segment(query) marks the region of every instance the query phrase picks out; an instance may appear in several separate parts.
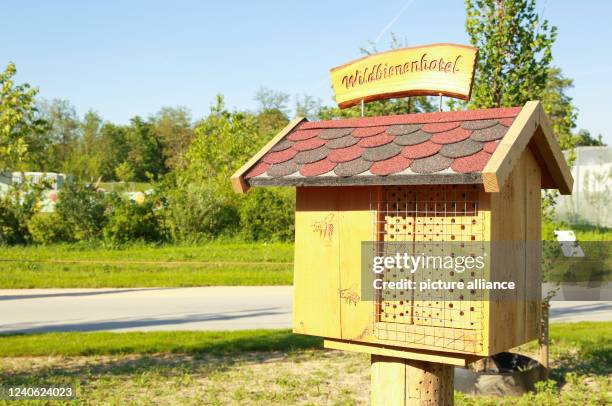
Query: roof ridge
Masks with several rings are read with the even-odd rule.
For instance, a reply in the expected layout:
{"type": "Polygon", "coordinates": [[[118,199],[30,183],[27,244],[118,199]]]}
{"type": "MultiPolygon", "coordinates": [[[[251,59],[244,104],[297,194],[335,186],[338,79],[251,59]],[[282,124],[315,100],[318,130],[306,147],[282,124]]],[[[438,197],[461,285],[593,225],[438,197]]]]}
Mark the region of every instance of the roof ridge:
{"type": "Polygon", "coordinates": [[[405,124],[422,124],[461,121],[483,120],[488,119],[511,118],[516,117],[523,107],[510,107],[487,109],[436,112],[418,113],[402,114],[387,116],[376,116],[342,119],[337,119],[305,122],[300,125],[300,129],[338,128],[343,127],[373,127],[386,125],[405,124]]]}

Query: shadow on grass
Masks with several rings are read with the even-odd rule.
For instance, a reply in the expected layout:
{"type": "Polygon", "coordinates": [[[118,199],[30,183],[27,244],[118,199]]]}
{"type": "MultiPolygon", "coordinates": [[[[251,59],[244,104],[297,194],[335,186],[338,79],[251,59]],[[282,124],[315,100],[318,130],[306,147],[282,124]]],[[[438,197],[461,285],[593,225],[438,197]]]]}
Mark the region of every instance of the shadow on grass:
{"type": "Polygon", "coordinates": [[[195,349],[194,353],[201,354],[205,353],[217,355],[231,354],[255,351],[257,352],[268,351],[293,351],[301,349],[319,349],[323,348],[323,339],[319,337],[315,337],[297,334],[292,333],[288,331],[282,332],[271,330],[255,336],[237,337],[204,344],[200,347],[195,349]]]}
{"type": "Polygon", "coordinates": [[[565,376],[569,373],[574,373],[578,375],[595,375],[604,376],[612,374],[612,322],[577,322],[575,323],[551,323],[551,354],[552,364],[551,377],[561,384],[565,384],[565,376]]]}
{"type": "Polygon", "coordinates": [[[224,372],[238,365],[274,362],[294,356],[298,359],[302,353],[298,350],[322,349],[322,340],[318,338],[294,334],[288,331],[252,331],[242,336],[216,339],[225,335],[235,335],[237,332],[221,333],[205,333],[207,339],[199,344],[169,348],[164,352],[153,351],[154,347],[143,348],[139,351],[129,352],[125,346],[114,351],[89,351],[84,349],[79,355],[98,355],[85,358],[80,357],[46,358],[34,360],[27,358],[9,358],[15,366],[10,368],[10,362],[1,362],[3,366],[0,370],[0,381],[5,385],[63,385],[87,386],[101,378],[122,378],[129,379],[135,376],[154,375],[166,377],[194,374],[204,377],[212,373],[224,372]]]}
{"type": "Polygon", "coordinates": [[[288,329],[274,330],[199,331],[170,331],[114,333],[110,332],[70,333],[49,333],[0,335],[0,357],[43,356],[79,356],[104,355],[149,354],[170,353],[223,355],[247,352],[288,351],[303,349],[322,348],[322,338],[294,334],[288,329]]]}
{"type": "Polygon", "coordinates": [[[579,375],[599,375],[604,376],[612,374],[612,348],[603,346],[598,348],[594,346],[585,346],[574,351],[569,351],[561,354],[556,357],[554,367],[551,372],[551,378],[562,384],[565,383],[565,375],[568,373],[575,373],[579,375]]]}
{"type": "MultiPolygon", "coordinates": [[[[295,362],[298,369],[300,360],[313,355],[302,350],[322,349],[321,338],[293,334],[288,330],[248,330],[244,331],[210,332],[88,333],[56,333],[6,336],[0,338],[0,355],[11,358],[0,359],[0,382],[21,385],[44,382],[49,384],[72,383],[86,386],[101,378],[126,378],[150,374],[163,377],[169,377],[184,374],[195,374],[202,376],[227,370],[244,364],[277,362],[281,360],[295,362]],[[56,355],[63,358],[45,358],[56,355]]],[[[551,378],[563,385],[567,373],[604,376],[612,374],[612,346],[608,337],[609,326],[593,323],[556,326],[552,345],[554,365],[551,378]]]]}

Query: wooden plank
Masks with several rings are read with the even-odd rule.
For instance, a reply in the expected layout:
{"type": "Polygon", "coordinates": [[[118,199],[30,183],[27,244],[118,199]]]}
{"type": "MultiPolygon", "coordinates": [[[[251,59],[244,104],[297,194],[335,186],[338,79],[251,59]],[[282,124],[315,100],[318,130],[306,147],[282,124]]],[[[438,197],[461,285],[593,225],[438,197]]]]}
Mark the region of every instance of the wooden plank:
{"type": "Polygon", "coordinates": [[[279,141],[301,123],[307,120],[303,117],[296,117],[274,137],[261,149],[254,155],[230,177],[233,189],[237,193],[245,193],[249,191],[249,186],[244,178],[244,174],[253,166],[279,141]]]}
{"type": "Polygon", "coordinates": [[[492,260],[491,264],[492,280],[514,280],[517,285],[515,295],[508,292],[504,294],[496,294],[497,298],[489,302],[490,310],[489,353],[495,353],[507,350],[535,338],[534,333],[538,311],[533,307],[538,304],[529,302],[530,295],[537,295],[541,275],[539,251],[534,242],[540,238],[540,219],[539,215],[540,201],[540,183],[541,175],[539,166],[530,150],[526,149],[508,179],[501,192],[491,195],[491,222],[492,260]]]}
{"type": "Polygon", "coordinates": [[[406,375],[405,360],[401,358],[395,358],[376,355],[372,355],[371,360],[371,406],[405,406],[406,375]]]}
{"type": "MultiPolygon", "coordinates": [[[[362,242],[375,241],[376,235],[376,212],[375,207],[370,207],[371,201],[375,203],[377,195],[377,187],[343,187],[338,189],[339,193],[339,229],[340,241],[339,245],[340,259],[339,267],[340,271],[340,305],[342,329],[342,338],[349,340],[359,340],[372,334],[372,319],[376,302],[370,298],[362,298],[362,251],[362,242]]],[[[374,279],[374,274],[370,272],[365,275],[364,283],[370,286],[374,279]]]]}
{"type": "Polygon", "coordinates": [[[529,101],[525,105],[512,124],[498,146],[482,172],[482,179],[486,192],[500,192],[502,187],[505,185],[510,174],[539,124],[540,118],[540,103],[537,101],[529,101]]]}
{"type": "Polygon", "coordinates": [[[525,317],[526,327],[524,340],[526,341],[538,338],[538,328],[541,311],[541,295],[542,277],[541,266],[542,260],[541,239],[541,169],[537,162],[535,157],[530,154],[526,154],[525,159],[526,168],[525,175],[525,181],[526,191],[525,195],[526,233],[526,245],[525,280],[526,288],[525,317]]]}
{"type": "MultiPolygon", "coordinates": [[[[524,253],[515,252],[514,241],[520,241],[524,236],[524,217],[522,213],[524,183],[521,178],[521,164],[517,163],[499,193],[491,194],[491,281],[502,281],[515,280],[518,273],[524,273],[524,253]]],[[[490,292],[489,353],[493,354],[513,347],[513,343],[519,341],[518,336],[522,335],[517,318],[516,295],[511,293],[503,294],[503,292],[490,292]]]]}
{"type": "Polygon", "coordinates": [[[404,348],[391,346],[369,344],[330,339],[324,339],[324,348],[363,353],[365,353],[398,358],[418,360],[432,362],[442,363],[464,367],[480,358],[480,357],[461,354],[420,350],[408,350],[404,348]]]}
{"type": "MultiPolygon", "coordinates": [[[[488,251],[485,260],[485,271],[483,277],[487,280],[491,280],[491,264],[492,260],[491,255],[491,243],[492,239],[491,230],[491,200],[492,194],[484,192],[484,188],[483,186],[479,195],[479,214],[481,215],[483,224],[483,240],[485,243],[485,249],[488,251]]],[[[483,318],[482,323],[483,327],[482,331],[482,355],[491,355],[490,350],[491,305],[490,304],[491,296],[488,290],[483,292],[482,313],[483,318]]]]}
{"type": "Polygon", "coordinates": [[[338,215],[337,205],[339,190],[324,188],[298,188],[296,192],[296,225],[294,271],[294,317],[293,330],[297,333],[336,338],[341,338],[340,302],[339,252],[338,215]]]}

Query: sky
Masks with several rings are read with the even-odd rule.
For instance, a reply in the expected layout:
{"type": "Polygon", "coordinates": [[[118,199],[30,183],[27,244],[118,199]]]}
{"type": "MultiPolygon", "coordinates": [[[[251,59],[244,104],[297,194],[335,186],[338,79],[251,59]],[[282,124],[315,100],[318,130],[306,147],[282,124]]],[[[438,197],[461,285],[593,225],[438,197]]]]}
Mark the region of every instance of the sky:
{"type": "MultiPolygon", "coordinates": [[[[149,116],[164,106],[186,106],[196,119],[206,115],[217,94],[223,94],[229,108],[256,109],[254,94],[262,87],[295,95],[307,94],[319,98],[327,105],[333,105],[329,69],[361,56],[359,49],[374,42],[379,50],[389,49],[391,32],[408,46],[442,42],[469,44],[464,26],[465,8],[462,0],[336,1],[155,1],[15,1],[1,0],[0,67],[15,61],[18,70],[17,81],[39,86],[41,98],[69,100],[81,115],[91,108],[111,122],[126,123],[135,115],[149,116]]],[[[612,132],[607,125],[611,112],[608,102],[612,89],[612,54],[609,50],[612,37],[612,1],[538,0],[538,9],[558,30],[558,39],[553,48],[554,64],[575,81],[570,94],[579,110],[578,128],[585,128],[595,135],[601,133],[608,143],[612,143],[612,132]]]]}

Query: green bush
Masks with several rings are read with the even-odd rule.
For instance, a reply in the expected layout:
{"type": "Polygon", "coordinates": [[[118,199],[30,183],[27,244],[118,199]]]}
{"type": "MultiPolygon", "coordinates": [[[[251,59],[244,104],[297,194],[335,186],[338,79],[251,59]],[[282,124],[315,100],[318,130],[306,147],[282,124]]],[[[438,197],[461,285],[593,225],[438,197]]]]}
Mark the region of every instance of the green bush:
{"type": "Polygon", "coordinates": [[[44,213],[40,212],[33,215],[28,224],[28,229],[32,239],[32,241],[41,244],[49,244],[61,242],[71,242],[70,231],[65,223],[57,213],[44,213]]]}
{"type": "Polygon", "coordinates": [[[293,189],[289,188],[277,188],[271,189],[265,188],[254,188],[245,197],[240,207],[240,217],[241,233],[242,237],[248,240],[281,241],[292,241],[294,238],[294,225],[295,193],[293,189]]]}
{"type": "Polygon", "coordinates": [[[41,200],[42,186],[33,185],[28,182],[25,182],[20,185],[16,185],[0,198],[0,244],[23,244],[29,242],[31,238],[28,228],[28,224],[33,215],[38,212],[41,200]]]}
{"type": "Polygon", "coordinates": [[[27,236],[27,225],[21,221],[18,211],[17,205],[9,199],[3,198],[0,202],[0,243],[5,244],[14,244],[26,242],[27,236]]]}
{"type": "Polygon", "coordinates": [[[102,230],[107,222],[106,211],[108,205],[107,198],[102,192],[96,191],[92,186],[74,182],[67,182],[59,192],[58,201],[56,205],[56,211],[62,221],[70,232],[70,237],[80,241],[85,240],[89,241],[97,239],[102,235],[102,230]]]}
{"type": "Polygon", "coordinates": [[[122,244],[133,241],[140,241],[153,242],[161,240],[163,235],[162,227],[158,216],[155,212],[155,205],[153,201],[149,200],[142,203],[137,203],[128,199],[115,195],[108,211],[108,220],[103,230],[104,239],[113,243],[122,244]]]}
{"type": "Polygon", "coordinates": [[[190,183],[183,185],[178,185],[164,192],[166,205],[165,210],[167,225],[174,240],[182,241],[190,241],[205,240],[224,235],[230,235],[236,232],[240,219],[237,209],[228,200],[226,196],[210,186],[190,183]]]}

